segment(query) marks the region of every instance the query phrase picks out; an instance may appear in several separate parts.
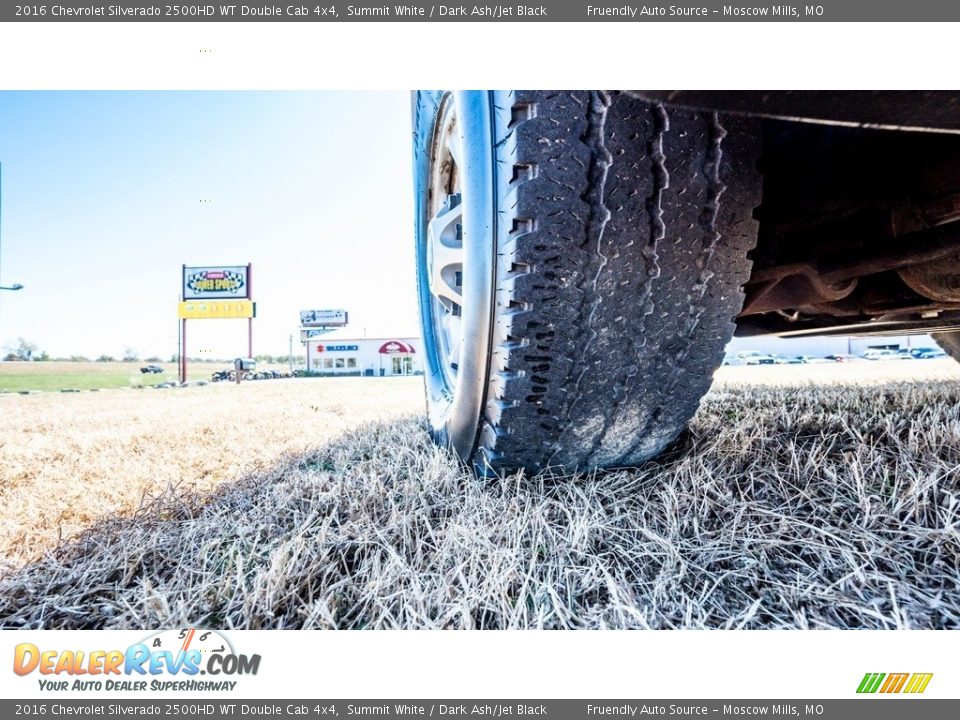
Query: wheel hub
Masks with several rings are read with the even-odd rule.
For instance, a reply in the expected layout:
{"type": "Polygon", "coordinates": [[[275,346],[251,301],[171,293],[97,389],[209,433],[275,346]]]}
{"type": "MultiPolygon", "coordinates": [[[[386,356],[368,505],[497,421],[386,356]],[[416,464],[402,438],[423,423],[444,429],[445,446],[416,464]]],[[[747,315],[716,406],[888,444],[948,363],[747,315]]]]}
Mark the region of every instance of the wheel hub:
{"type": "Polygon", "coordinates": [[[464,246],[463,239],[463,207],[461,189],[462,167],[462,146],[453,99],[449,95],[443,104],[433,147],[426,245],[428,283],[432,306],[433,328],[439,359],[447,386],[453,389],[459,368],[462,339],[464,246]]]}

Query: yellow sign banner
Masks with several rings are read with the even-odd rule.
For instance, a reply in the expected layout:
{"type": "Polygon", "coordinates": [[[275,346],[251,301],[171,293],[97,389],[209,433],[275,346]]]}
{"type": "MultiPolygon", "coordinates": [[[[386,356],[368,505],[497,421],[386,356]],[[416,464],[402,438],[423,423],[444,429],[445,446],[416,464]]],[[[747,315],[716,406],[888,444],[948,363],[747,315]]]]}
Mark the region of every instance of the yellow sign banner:
{"type": "Polygon", "coordinates": [[[250,300],[218,300],[214,301],[180,301],[178,309],[178,314],[180,319],[227,319],[250,318],[255,317],[255,303],[250,300]]]}

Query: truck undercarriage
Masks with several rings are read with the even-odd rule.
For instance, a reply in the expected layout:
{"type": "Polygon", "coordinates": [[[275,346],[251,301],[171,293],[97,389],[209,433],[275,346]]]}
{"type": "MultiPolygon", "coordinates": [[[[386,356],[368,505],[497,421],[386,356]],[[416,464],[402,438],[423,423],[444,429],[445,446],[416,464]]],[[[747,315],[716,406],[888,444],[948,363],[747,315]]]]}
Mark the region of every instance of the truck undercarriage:
{"type": "Polygon", "coordinates": [[[704,91],[634,91],[644,99],[763,118],[763,149],[759,164],[763,177],[763,201],[754,214],[760,226],[751,277],[745,287],[745,303],[737,319],[736,335],[887,334],[960,330],[960,97],[956,93],[928,91],[895,92],[793,91],[718,92],[704,91]]]}
{"type": "Polygon", "coordinates": [[[758,244],[753,253],[754,264],[736,334],[887,333],[960,329],[960,135],[880,130],[772,120],[766,120],[760,169],[763,173],[763,204],[755,211],[759,224],[758,244]]]}

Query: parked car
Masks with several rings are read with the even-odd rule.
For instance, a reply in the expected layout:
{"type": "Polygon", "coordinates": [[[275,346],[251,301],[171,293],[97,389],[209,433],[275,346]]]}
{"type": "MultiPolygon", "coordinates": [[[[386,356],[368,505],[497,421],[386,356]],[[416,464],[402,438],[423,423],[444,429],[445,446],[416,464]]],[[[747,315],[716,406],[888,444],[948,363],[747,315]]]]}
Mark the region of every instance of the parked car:
{"type": "Polygon", "coordinates": [[[960,357],[960,91],[570,91],[546,90],[458,91],[426,90],[412,96],[416,271],[424,349],[428,421],[434,438],[481,472],[635,466],[658,454],[677,438],[709,387],[732,335],[904,334],[929,331],[952,356],[960,357]]]}
{"type": "Polygon", "coordinates": [[[826,355],[824,359],[833,362],[849,362],[859,360],[855,356],[847,354],[829,354],[831,355],[826,355]]]}
{"type": "Polygon", "coordinates": [[[793,364],[823,364],[832,362],[832,360],[822,357],[804,355],[800,355],[788,360],[788,363],[793,364]]]}
{"type": "Polygon", "coordinates": [[[782,363],[784,361],[777,356],[770,354],[753,351],[738,352],[736,356],[740,364],[749,365],[769,365],[782,363]]]}
{"type": "Polygon", "coordinates": [[[899,360],[904,358],[898,351],[890,349],[869,349],[864,352],[862,357],[867,360],[877,361],[886,360],[899,360]]]}
{"type": "Polygon", "coordinates": [[[940,348],[924,347],[920,348],[911,348],[911,354],[914,359],[933,359],[946,357],[946,353],[940,348]]]}
{"type": "Polygon", "coordinates": [[[161,374],[165,372],[163,368],[158,365],[154,364],[150,364],[140,368],[140,372],[143,374],[161,374]]]}

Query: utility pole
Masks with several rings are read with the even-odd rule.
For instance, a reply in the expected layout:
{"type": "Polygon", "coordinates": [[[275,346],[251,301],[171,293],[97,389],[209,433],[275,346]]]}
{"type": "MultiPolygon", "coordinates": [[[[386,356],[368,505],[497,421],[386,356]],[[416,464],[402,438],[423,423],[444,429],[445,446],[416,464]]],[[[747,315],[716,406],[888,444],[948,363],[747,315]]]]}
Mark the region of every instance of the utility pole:
{"type": "Polygon", "coordinates": [[[294,371],[293,350],[293,337],[292,333],[289,337],[289,349],[288,354],[289,370],[291,377],[294,371]]]}

